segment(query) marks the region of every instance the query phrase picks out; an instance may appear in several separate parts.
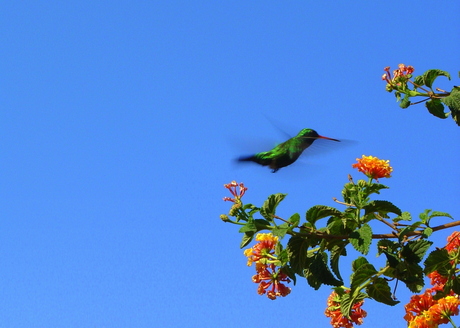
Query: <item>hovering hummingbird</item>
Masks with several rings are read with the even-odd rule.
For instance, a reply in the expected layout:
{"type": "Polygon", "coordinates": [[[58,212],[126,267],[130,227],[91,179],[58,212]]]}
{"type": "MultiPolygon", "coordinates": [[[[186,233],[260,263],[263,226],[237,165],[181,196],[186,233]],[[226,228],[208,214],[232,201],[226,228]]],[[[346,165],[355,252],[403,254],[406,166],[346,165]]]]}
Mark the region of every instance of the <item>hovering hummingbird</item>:
{"type": "Polygon", "coordinates": [[[276,172],[281,168],[290,165],[296,161],[305,149],[312,145],[313,142],[317,139],[325,139],[339,142],[340,140],[335,139],[319,135],[315,130],[309,129],[306,128],[300,131],[295,137],[291,138],[268,151],[259,153],[249,156],[244,156],[237,159],[241,162],[246,161],[251,161],[264,166],[269,166],[274,174],[276,172]]]}

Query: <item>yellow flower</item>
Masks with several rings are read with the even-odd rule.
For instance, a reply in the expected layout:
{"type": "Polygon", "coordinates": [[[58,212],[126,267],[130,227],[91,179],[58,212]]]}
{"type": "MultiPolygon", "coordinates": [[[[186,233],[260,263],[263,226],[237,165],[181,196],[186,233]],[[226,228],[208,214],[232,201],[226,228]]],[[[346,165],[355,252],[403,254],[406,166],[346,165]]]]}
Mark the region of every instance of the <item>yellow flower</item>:
{"type": "Polygon", "coordinates": [[[391,173],[393,169],[389,164],[389,160],[381,160],[376,157],[363,155],[361,159],[358,158],[356,159],[358,163],[353,164],[351,167],[356,168],[370,178],[374,179],[378,181],[379,178],[387,178],[391,177],[391,173]]]}

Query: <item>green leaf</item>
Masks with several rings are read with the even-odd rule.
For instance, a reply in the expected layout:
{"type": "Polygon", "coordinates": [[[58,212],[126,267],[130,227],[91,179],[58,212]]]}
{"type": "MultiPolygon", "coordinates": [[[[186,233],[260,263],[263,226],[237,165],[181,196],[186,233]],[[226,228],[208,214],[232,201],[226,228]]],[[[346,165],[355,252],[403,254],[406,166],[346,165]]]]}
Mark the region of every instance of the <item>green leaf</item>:
{"type": "Polygon", "coordinates": [[[452,117],[459,126],[460,124],[460,87],[454,87],[451,92],[449,96],[442,98],[442,102],[448,106],[451,112],[452,117]]]}
{"type": "Polygon", "coordinates": [[[318,280],[323,284],[334,286],[341,286],[344,282],[335,278],[330,270],[327,265],[327,254],[324,252],[318,252],[313,256],[313,260],[307,270],[318,280]]]}
{"type": "Polygon", "coordinates": [[[270,223],[266,220],[262,219],[255,219],[254,222],[255,225],[258,232],[259,231],[264,230],[270,227],[270,223]]]}
{"type": "Polygon", "coordinates": [[[245,225],[240,228],[239,232],[242,233],[252,232],[254,234],[256,231],[257,233],[257,226],[255,221],[253,218],[249,218],[245,225]]]}
{"type": "Polygon", "coordinates": [[[327,217],[333,216],[337,217],[341,217],[342,213],[338,210],[336,208],[327,206],[320,205],[316,205],[312,207],[306,212],[306,220],[312,224],[314,226],[316,222],[320,219],[327,217]]]}
{"type": "Polygon", "coordinates": [[[410,100],[409,94],[406,93],[404,97],[401,101],[399,105],[400,107],[404,109],[409,107],[411,103],[410,100]]]}
{"type": "Polygon", "coordinates": [[[399,279],[404,282],[411,292],[417,293],[421,291],[424,286],[424,279],[423,270],[419,265],[415,263],[401,262],[397,267],[395,271],[395,277],[399,279]]]}
{"type": "Polygon", "coordinates": [[[385,185],[378,183],[370,183],[372,184],[367,184],[364,188],[366,197],[373,193],[380,194],[380,190],[385,189],[389,189],[389,187],[385,185]]]}
{"type": "Polygon", "coordinates": [[[280,239],[284,238],[284,237],[288,231],[290,227],[288,223],[285,223],[283,224],[273,228],[271,232],[272,232],[273,235],[279,237],[280,239]]]}
{"type": "Polygon", "coordinates": [[[372,282],[366,289],[366,291],[370,297],[377,301],[388,305],[393,306],[399,303],[399,301],[394,300],[392,296],[391,289],[387,281],[383,278],[377,277],[372,282]]]}
{"type": "Polygon", "coordinates": [[[399,216],[393,219],[393,222],[398,222],[402,220],[405,221],[411,221],[412,217],[411,219],[411,214],[408,212],[402,212],[399,216]]]}
{"type": "Polygon", "coordinates": [[[452,284],[452,289],[457,295],[460,294],[460,277],[458,276],[457,276],[453,279],[452,284]]]}
{"type": "MultiPolygon", "coordinates": [[[[413,80],[414,84],[415,84],[419,86],[423,86],[424,84],[424,76],[422,75],[418,76],[416,76],[413,80]]],[[[414,90],[418,89],[416,88],[418,87],[414,86],[414,90]]]]}
{"type": "Polygon", "coordinates": [[[386,257],[389,265],[390,267],[394,268],[400,263],[399,252],[400,244],[396,242],[385,239],[381,239],[377,244],[378,249],[378,253],[379,255],[383,253],[386,257]]]}
{"type": "Polygon", "coordinates": [[[291,225],[294,228],[298,226],[300,222],[300,215],[297,213],[293,214],[288,220],[288,221],[291,225]]]}
{"type": "Polygon", "coordinates": [[[330,265],[333,272],[337,277],[338,279],[343,280],[340,273],[339,261],[341,256],[346,256],[347,252],[346,251],[346,242],[340,241],[340,243],[338,243],[332,246],[330,251],[331,255],[330,261],[330,265]]]}
{"type": "Polygon", "coordinates": [[[263,217],[271,222],[273,221],[273,217],[275,214],[276,208],[279,204],[286,196],[286,194],[283,194],[280,193],[276,194],[270,195],[263,205],[261,209],[260,207],[260,212],[263,217]]]}
{"type": "Polygon", "coordinates": [[[341,298],[340,305],[342,315],[349,317],[351,313],[351,310],[353,306],[353,304],[351,296],[349,293],[345,293],[347,294],[343,294],[341,298]]]}
{"type": "Polygon", "coordinates": [[[279,237],[280,239],[284,238],[287,233],[291,231],[298,226],[298,225],[300,221],[300,216],[298,213],[294,213],[288,220],[288,222],[286,222],[278,226],[273,228],[272,231],[273,235],[279,237]]]}
{"type": "Polygon", "coordinates": [[[303,271],[308,265],[309,260],[307,254],[309,246],[309,242],[304,238],[297,236],[292,236],[289,240],[286,249],[288,252],[290,260],[290,266],[294,272],[300,275],[303,275],[303,271]]]}
{"type": "Polygon", "coordinates": [[[296,275],[295,273],[290,266],[284,266],[282,270],[283,272],[287,274],[290,279],[292,280],[294,285],[296,285],[296,275]]]}
{"type": "Polygon", "coordinates": [[[437,69],[429,69],[431,70],[427,70],[422,76],[423,76],[424,84],[425,85],[431,89],[432,87],[432,85],[437,77],[441,76],[445,76],[446,77],[450,80],[451,78],[449,73],[448,72],[437,69]]]}
{"type": "Polygon", "coordinates": [[[350,317],[351,311],[353,307],[353,305],[363,300],[368,297],[366,294],[358,291],[352,295],[353,294],[347,293],[341,293],[339,294],[336,289],[336,293],[337,293],[342,296],[341,297],[340,302],[340,306],[341,312],[343,316],[350,317]]]}
{"type": "Polygon", "coordinates": [[[373,277],[378,272],[372,264],[368,263],[363,265],[362,265],[356,269],[356,271],[352,274],[351,279],[351,290],[354,291],[358,289],[363,284],[373,277]]]}
{"type": "Polygon", "coordinates": [[[434,211],[429,215],[429,219],[433,218],[434,217],[447,217],[453,220],[454,218],[449,214],[445,212],[435,211],[434,211]]]}
{"type": "Polygon", "coordinates": [[[433,229],[429,227],[428,227],[426,228],[425,228],[423,232],[423,236],[424,238],[428,238],[433,233],[433,229]]]}
{"type": "Polygon", "coordinates": [[[352,270],[355,271],[359,268],[364,265],[369,264],[369,263],[365,257],[358,257],[357,259],[352,262],[352,270]]]}
{"type": "Polygon", "coordinates": [[[441,99],[436,98],[432,98],[425,103],[425,105],[430,113],[435,116],[442,119],[446,119],[449,115],[449,113],[444,112],[444,106],[441,101],[441,99]]]}
{"type": "Polygon", "coordinates": [[[372,241],[372,230],[370,226],[366,223],[367,224],[364,224],[358,229],[353,232],[349,235],[349,240],[355,249],[365,255],[367,255],[370,246],[372,241]]]}
{"type": "Polygon", "coordinates": [[[442,275],[447,275],[449,270],[452,266],[450,263],[450,259],[447,250],[443,248],[444,249],[438,249],[431,252],[428,256],[424,263],[425,266],[424,273],[428,274],[434,271],[438,271],[442,275]]]}
{"type": "Polygon", "coordinates": [[[432,211],[428,209],[421,213],[420,215],[420,219],[421,217],[423,223],[427,225],[429,225],[429,222],[432,218],[437,217],[447,217],[453,219],[451,220],[455,219],[449,214],[444,212],[436,211],[430,212],[432,211]]]}
{"type": "Polygon", "coordinates": [[[383,217],[388,218],[387,213],[393,213],[399,215],[403,214],[402,213],[400,209],[389,201],[377,200],[373,201],[372,201],[367,205],[362,208],[365,210],[365,214],[376,212],[377,212],[383,217]]]}
{"type": "Polygon", "coordinates": [[[422,260],[430,246],[434,243],[432,242],[427,240],[419,239],[421,240],[416,240],[407,242],[403,247],[401,252],[401,256],[409,263],[418,263],[422,260]]]}
{"type": "Polygon", "coordinates": [[[401,230],[398,237],[400,242],[403,241],[405,236],[408,235],[409,235],[417,229],[423,222],[421,221],[416,221],[411,225],[406,227],[401,230]]]}
{"type": "Polygon", "coordinates": [[[252,240],[254,236],[254,233],[250,232],[246,232],[248,233],[245,233],[242,239],[242,241],[240,245],[240,248],[242,248],[248,245],[252,240]]]}

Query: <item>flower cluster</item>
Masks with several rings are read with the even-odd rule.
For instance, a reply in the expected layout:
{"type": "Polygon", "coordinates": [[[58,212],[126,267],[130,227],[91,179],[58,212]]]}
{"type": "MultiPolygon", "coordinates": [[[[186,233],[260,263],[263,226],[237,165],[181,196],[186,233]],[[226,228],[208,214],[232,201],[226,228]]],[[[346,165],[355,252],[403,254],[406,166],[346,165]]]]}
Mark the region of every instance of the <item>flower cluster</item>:
{"type": "MultiPolygon", "coordinates": [[[[224,197],[223,200],[225,201],[229,201],[234,203],[229,212],[230,217],[231,216],[236,216],[238,212],[242,205],[241,199],[245,193],[248,188],[244,186],[243,182],[238,184],[236,181],[232,181],[232,182],[228,184],[224,184],[224,187],[228,189],[233,196],[233,198],[229,197],[224,197]]],[[[225,222],[230,222],[230,221],[227,216],[221,216],[221,219],[225,222]]]]}
{"type": "Polygon", "coordinates": [[[447,242],[448,242],[445,248],[449,253],[451,253],[460,249],[460,232],[457,231],[453,233],[447,238],[447,242]]]}
{"type": "Polygon", "coordinates": [[[382,80],[385,80],[387,83],[386,90],[390,92],[394,89],[403,87],[404,89],[407,85],[407,81],[412,77],[412,73],[414,72],[414,68],[411,66],[407,66],[403,64],[399,64],[397,69],[393,71],[393,76],[391,76],[390,70],[389,66],[384,68],[385,74],[382,75],[382,80]]]}
{"type": "Polygon", "coordinates": [[[224,184],[224,187],[227,188],[234,197],[235,198],[225,197],[222,199],[225,201],[238,202],[245,193],[248,188],[243,185],[245,184],[241,183],[239,185],[236,181],[232,181],[232,182],[228,184],[224,184]],[[237,187],[239,187],[239,190],[237,190],[237,187]]]}
{"type": "Polygon", "coordinates": [[[452,315],[458,315],[459,311],[460,300],[458,295],[449,295],[438,300],[435,300],[430,290],[426,290],[424,294],[412,296],[410,302],[405,306],[406,314],[404,318],[408,323],[408,327],[413,328],[436,328],[438,325],[448,323],[452,315]]]}
{"type": "Polygon", "coordinates": [[[277,267],[278,260],[275,254],[275,247],[279,241],[278,237],[273,236],[271,233],[261,233],[256,236],[256,240],[258,243],[251,248],[245,250],[244,255],[248,257],[247,265],[250,266],[254,263],[256,264],[256,274],[252,278],[253,282],[259,284],[258,290],[258,294],[262,295],[266,294],[269,299],[273,300],[280,296],[284,297],[291,292],[291,288],[287,287],[283,282],[290,283],[291,280],[288,277],[282,270],[282,268],[277,267]]]}
{"type": "Polygon", "coordinates": [[[358,302],[353,305],[349,317],[344,316],[341,311],[341,301],[339,296],[336,292],[332,292],[327,301],[327,308],[325,312],[326,316],[331,318],[331,323],[332,327],[337,328],[352,328],[354,323],[360,326],[363,322],[363,318],[367,316],[367,312],[362,309],[363,301],[358,302]]]}
{"type": "Polygon", "coordinates": [[[389,164],[389,160],[381,160],[376,157],[362,155],[361,159],[358,158],[356,159],[358,163],[352,164],[352,167],[363,173],[368,177],[376,180],[377,182],[379,178],[387,178],[391,177],[391,173],[393,169],[389,164]]]}
{"type": "MultiPolygon", "coordinates": [[[[451,322],[450,316],[459,315],[460,297],[452,291],[447,296],[437,300],[433,299],[436,293],[443,290],[445,285],[448,280],[448,277],[443,276],[436,271],[434,271],[426,276],[430,278],[430,282],[433,287],[428,289],[421,295],[416,295],[412,296],[409,303],[405,305],[406,314],[404,318],[408,323],[410,328],[436,328],[440,324],[451,322]]],[[[445,248],[450,254],[457,251],[460,245],[460,232],[454,232],[448,238],[448,243],[445,248]]]]}

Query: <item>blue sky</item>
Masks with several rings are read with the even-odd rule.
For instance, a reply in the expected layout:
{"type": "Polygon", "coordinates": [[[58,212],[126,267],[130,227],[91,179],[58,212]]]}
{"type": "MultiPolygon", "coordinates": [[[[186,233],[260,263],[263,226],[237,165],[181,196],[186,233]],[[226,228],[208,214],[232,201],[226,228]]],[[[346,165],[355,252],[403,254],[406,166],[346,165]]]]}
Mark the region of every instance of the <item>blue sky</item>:
{"type": "MultiPolygon", "coordinates": [[[[237,227],[220,222],[219,215],[228,211],[223,184],[235,179],[249,187],[244,201],[260,205],[269,194],[281,192],[289,195],[279,208],[279,215],[302,214],[314,204],[333,205],[349,175],[362,178],[350,165],[363,154],[389,159],[394,169],[393,177],[383,182],[391,187],[380,196],[415,215],[427,208],[447,212],[458,219],[459,177],[458,173],[460,128],[450,119],[440,120],[430,115],[423,105],[400,109],[380,78],[386,65],[395,68],[401,62],[415,67],[417,75],[433,67],[451,72],[453,81],[441,77],[436,85],[448,90],[458,83],[458,59],[459,3],[447,2],[438,8],[415,1],[355,2],[177,1],[17,1],[2,4],[0,12],[2,86],[0,90],[0,206],[2,213],[0,228],[0,327],[258,327],[264,325],[329,327],[328,320],[323,315],[329,288],[315,292],[300,278],[290,296],[273,302],[256,294],[256,285],[250,281],[254,269],[246,267],[237,227]],[[329,137],[350,140],[328,150],[308,153],[293,165],[273,174],[268,169],[254,165],[236,166],[233,160],[261,144],[284,141],[278,127],[294,136],[301,128],[312,128],[329,137]]],[[[386,324],[402,326],[403,306],[390,307],[366,301],[366,326],[383,328],[381,318],[385,314],[386,324]]],[[[397,295],[403,304],[411,297],[400,283],[397,295]]],[[[449,230],[435,235],[436,246],[442,246],[449,230]]],[[[375,226],[375,231],[387,232],[384,227],[375,226]]]]}

